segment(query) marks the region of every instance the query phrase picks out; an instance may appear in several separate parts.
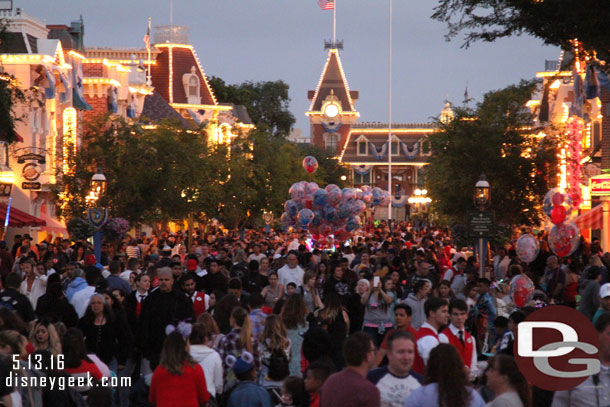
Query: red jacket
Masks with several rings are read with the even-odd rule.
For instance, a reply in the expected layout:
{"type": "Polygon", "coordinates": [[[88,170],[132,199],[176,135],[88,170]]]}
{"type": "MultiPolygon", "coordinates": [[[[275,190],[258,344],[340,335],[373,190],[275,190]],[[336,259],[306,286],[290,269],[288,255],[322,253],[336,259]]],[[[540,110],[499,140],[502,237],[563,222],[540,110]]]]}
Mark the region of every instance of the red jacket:
{"type": "Polygon", "coordinates": [[[182,374],[177,376],[170,374],[163,366],[158,366],[155,370],[152,379],[149,394],[149,402],[153,403],[156,407],[168,407],[172,406],[189,407],[198,407],[208,402],[210,397],[207,388],[204,374],[201,365],[197,364],[191,366],[185,363],[182,370],[182,374]]]}
{"type": "Polygon", "coordinates": [[[423,359],[419,354],[417,348],[417,341],[422,338],[429,335],[434,336],[438,341],[438,335],[432,329],[425,327],[420,327],[417,332],[415,339],[415,358],[413,366],[413,371],[422,375],[426,374],[425,373],[425,365],[423,359]]]}
{"type": "Polygon", "coordinates": [[[191,301],[193,302],[193,307],[195,315],[195,318],[207,311],[206,310],[205,292],[195,292],[193,297],[191,297],[191,301]]]}
{"type": "Polygon", "coordinates": [[[474,350],[474,342],[471,335],[465,330],[463,330],[464,336],[464,344],[462,344],[458,337],[454,334],[448,326],[441,333],[445,335],[448,339],[450,344],[456,348],[460,354],[465,365],[472,369],[471,363],[474,350]]]}

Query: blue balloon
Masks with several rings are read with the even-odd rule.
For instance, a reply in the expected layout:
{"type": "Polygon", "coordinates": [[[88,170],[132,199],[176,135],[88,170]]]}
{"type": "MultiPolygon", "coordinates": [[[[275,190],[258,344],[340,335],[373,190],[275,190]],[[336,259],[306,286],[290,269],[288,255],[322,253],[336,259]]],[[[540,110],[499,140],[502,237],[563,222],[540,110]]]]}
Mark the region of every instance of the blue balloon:
{"type": "Polygon", "coordinates": [[[351,214],[351,208],[349,204],[341,204],[337,209],[337,215],[340,219],[344,219],[348,218],[351,214]]]}
{"type": "Polygon", "coordinates": [[[299,223],[299,226],[305,228],[311,224],[314,218],[314,212],[309,209],[306,208],[299,211],[297,219],[299,223]]]}
{"type": "Polygon", "coordinates": [[[357,229],[360,225],[360,218],[356,216],[351,216],[348,220],[345,226],[346,231],[351,232],[357,229]]]}
{"type": "Polygon", "coordinates": [[[319,190],[316,190],[313,196],[313,204],[319,207],[323,207],[327,204],[328,200],[328,193],[326,190],[322,189],[317,189],[319,190]]]}
{"type": "Polygon", "coordinates": [[[292,200],[289,200],[285,202],[284,208],[286,213],[291,217],[296,217],[298,214],[299,210],[299,206],[296,201],[292,200]]]}
{"type": "Polygon", "coordinates": [[[336,209],[333,207],[328,206],[328,207],[325,208],[325,220],[330,223],[334,222],[338,218],[336,209]]]}

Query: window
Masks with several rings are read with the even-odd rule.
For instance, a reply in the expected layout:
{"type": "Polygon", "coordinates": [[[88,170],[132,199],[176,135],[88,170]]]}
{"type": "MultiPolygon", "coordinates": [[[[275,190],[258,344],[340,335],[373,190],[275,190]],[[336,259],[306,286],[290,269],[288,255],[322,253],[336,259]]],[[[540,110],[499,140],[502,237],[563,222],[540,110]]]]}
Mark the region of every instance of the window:
{"type": "Polygon", "coordinates": [[[431,153],[430,142],[426,139],[425,139],[421,141],[421,154],[424,155],[430,155],[431,153]]]}
{"type": "Polygon", "coordinates": [[[354,170],[354,175],[353,180],[354,178],[354,184],[370,184],[371,182],[371,171],[363,175],[358,174],[354,170]]]}
{"type": "Polygon", "coordinates": [[[327,150],[331,153],[333,154],[337,153],[338,136],[335,134],[330,134],[326,136],[326,138],[325,145],[327,150]]]}
{"type": "Polygon", "coordinates": [[[200,91],[200,80],[196,72],[197,72],[196,68],[192,65],[190,73],[185,73],[182,77],[182,81],[184,89],[188,104],[201,104],[200,91]]]}
{"type": "Polygon", "coordinates": [[[188,93],[189,97],[198,97],[199,85],[199,83],[196,77],[191,77],[189,80],[189,84],[188,93]]]}
{"type": "Polygon", "coordinates": [[[360,135],[356,140],[357,150],[357,155],[360,156],[364,156],[368,155],[368,141],[364,135],[360,135]]]}
{"type": "Polygon", "coordinates": [[[391,148],[391,152],[392,156],[394,156],[398,155],[398,142],[393,140],[392,143],[391,148]]]}

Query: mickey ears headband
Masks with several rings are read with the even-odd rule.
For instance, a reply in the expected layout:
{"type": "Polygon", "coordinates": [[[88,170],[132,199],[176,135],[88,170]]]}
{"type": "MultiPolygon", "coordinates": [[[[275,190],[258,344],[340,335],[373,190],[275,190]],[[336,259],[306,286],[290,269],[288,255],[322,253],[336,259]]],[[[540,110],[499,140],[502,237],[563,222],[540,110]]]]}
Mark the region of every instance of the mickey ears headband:
{"type": "MultiPolygon", "coordinates": [[[[254,362],[254,357],[251,353],[247,351],[243,351],[240,356],[239,359],[248,364],[253,364],[254,362]]],[[[225,364],[231,368],[233,368],[234,365],[238,360],[234,355],[230,354],[225,358],[225,364]]]]}
{"type": "Polygon", "coordinates": [[[170,324],[166,326],[165,331],[166,335],[168,335],[175,331],[179,333],[186,339],[190,337],[192,330],[192,325],[189,323],[182,321],[175,325],[170,324]]]}

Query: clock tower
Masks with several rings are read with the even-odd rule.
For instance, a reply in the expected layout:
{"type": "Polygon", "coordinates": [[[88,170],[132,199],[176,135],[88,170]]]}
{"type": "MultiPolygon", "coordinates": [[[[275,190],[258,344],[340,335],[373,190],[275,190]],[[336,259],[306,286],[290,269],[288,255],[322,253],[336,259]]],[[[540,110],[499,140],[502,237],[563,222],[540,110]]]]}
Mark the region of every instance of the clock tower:
{"type": "Polygon", "coordinates": [[[340,155],[347,139],[352,124],[356,123],[359,114],[354,107],[354,102],[358,97],[358,91],[350,91],[341,63],[337,45],[329,49],[328,57],[316,90],[308,92],[308,98],[311,102],[309,110],[306,114],[309,118],[310,124],[310,142],[317,147],[328,149],[338,156],[340,155]]]}

